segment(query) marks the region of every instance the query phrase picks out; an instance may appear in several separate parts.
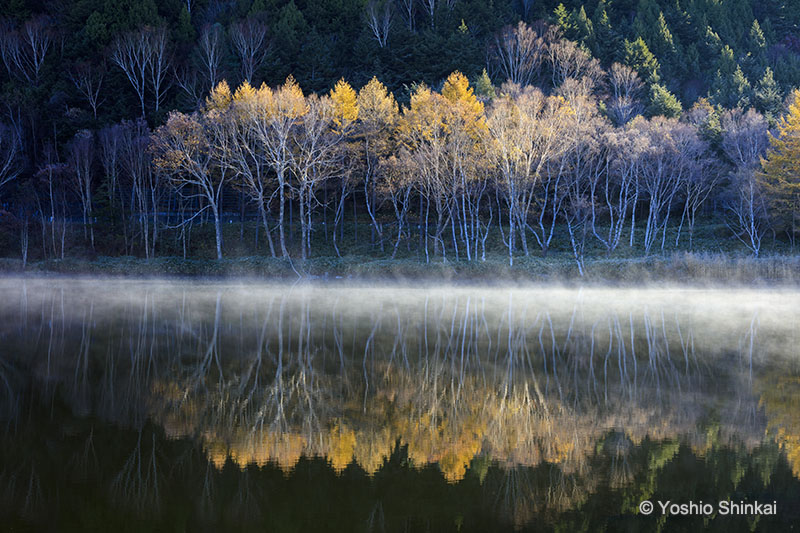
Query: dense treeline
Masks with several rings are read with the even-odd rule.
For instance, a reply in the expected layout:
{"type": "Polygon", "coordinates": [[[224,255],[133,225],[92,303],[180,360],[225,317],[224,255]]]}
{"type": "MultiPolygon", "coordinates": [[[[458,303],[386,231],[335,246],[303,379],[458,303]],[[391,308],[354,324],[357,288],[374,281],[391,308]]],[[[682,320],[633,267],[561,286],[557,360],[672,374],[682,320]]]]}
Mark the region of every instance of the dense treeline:
{"type": "MultiPolygon", "coordinates": [[[[112,2],[104,0],[74,0],[49,4],[12,0],[4,10],[2,27],[3,99],[11,103],[45,105],[57,115],[47,118],[65,128],[86,126],[98,114],[103,122],[131,118],[139,97],[128,85],[129,72],[117,67],[118,45],[142,28],[162,29],[163,49],[162,95],[153,94],[153,102],[146,102],[149,119],[156,122],[163,118],[158,100],[165,97],[169,108],[188,110],[221,78],[275,85],[291,73],[306,90],[324,92],[342,76],[358,87],[376,75],[406,104],[413,81],[438,86],[455,69],[473,79],[486,67],[495,82],[505,81],[500,71],[487,61],[487,50],[504,27],[524,21],[530,24],[542,19],[554,25],[607,68],[616,60],[637,70],[648,86],[657,84],[675,94],[687,108],[700,96],[711,95],[713,102],[727,107],[755,105],[761,113],[775,112],[775,92],[785,96],[800,80],[800,4],[795,0],[749,0],[672,2],[665,0],[574,1],[480,0],[184,0],[112,2]],[[88,95],[99,85],[96,109],[88,95]]],[[[144,93],[152,89],[144,82],[144,93]]]]}
{"type": "Polygon", "coordinates": [[[510,259],[535,247],[545,254],[562,231],[581,270],[587,242],[611,253],[623,242],[650,252],[691,240],[697,216],[709,207],[756,256],[767,231],[794,242],[798,175],[793,169],[797,117],[780,118],[800,77],[797,34],[800,12],[787,2],[674,3],[650,1],[593,4],[471,1],[187,2],[72,2],[67,10],[12,3],[0,28],[1,75],[0,180],[2,243],[6,256],[21,244],[23,256],[61,257],[79,241],[89,250],[150,256],[160,253],[164,235],[176,236],[186,254],[193,224],[210,221],[215,228],[217,257],[223,254],[221,215],[257,216],[261,240],[274,256],[308,257],[320,217],[326,239],[339,254],[346,207],[370,224],[374,247],[394,256],[403,247],[427,258],[484,259],[488,243],[501,240],[510,259]],[[769,146],[768,128],[775,130],[771,168],[759,162],[769,146]],[[323,94],[304,96],[300,87],[323,94]]]}

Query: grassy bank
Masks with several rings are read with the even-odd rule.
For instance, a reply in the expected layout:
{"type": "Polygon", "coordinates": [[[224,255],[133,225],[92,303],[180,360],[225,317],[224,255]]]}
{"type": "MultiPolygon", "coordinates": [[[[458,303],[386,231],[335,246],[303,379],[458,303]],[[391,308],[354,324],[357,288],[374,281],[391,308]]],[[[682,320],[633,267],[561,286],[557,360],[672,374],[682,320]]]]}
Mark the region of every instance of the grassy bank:
{"type": "Polygon", "coordinates": [[[481,262],[454,261],[425,263],[412,259],[376,259],[364,256],[324,257],[315,258],[303,263],[257,256],[217,260],[162,257],[149,260],[133,257],[101,257],[92,260],[72,259],[32,262],[23,270],[21,261],[13,259],[0,259],[0,272],[7,273],[116,276],[137,277],[186,277],[284,279],[288,281],[300,278],[323,279],[349,279],[411,281],[459,281],[496,282],[506,281],[645,283],[669,282],[751,284],[765,284],[769,283],[796,284],[800,281],[800,256],[784,256],[776,255],[760,258],[723,254],[678,252],[669,255],[644,258],[591,258],[586,261],[587,271],[585,277],[580,276],[573,261],[564,256],[516,258],[514,268],[509,267],[504,257],[496,256],[481,262]]]}

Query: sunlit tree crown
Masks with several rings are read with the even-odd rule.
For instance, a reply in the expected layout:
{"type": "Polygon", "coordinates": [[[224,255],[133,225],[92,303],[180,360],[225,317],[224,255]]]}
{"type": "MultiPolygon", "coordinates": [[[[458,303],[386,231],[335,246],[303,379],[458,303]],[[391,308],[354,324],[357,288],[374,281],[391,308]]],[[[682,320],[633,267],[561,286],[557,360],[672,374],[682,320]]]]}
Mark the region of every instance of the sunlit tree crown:
{"type": "Polygon", "coordinates": [[[330,93],[330,97],[334,107],[334,121],[337,130],[342,131],[346,130],[358,117],[359,111],[356,92],[352,88],[344,79],[340,79],[330,93]]]}

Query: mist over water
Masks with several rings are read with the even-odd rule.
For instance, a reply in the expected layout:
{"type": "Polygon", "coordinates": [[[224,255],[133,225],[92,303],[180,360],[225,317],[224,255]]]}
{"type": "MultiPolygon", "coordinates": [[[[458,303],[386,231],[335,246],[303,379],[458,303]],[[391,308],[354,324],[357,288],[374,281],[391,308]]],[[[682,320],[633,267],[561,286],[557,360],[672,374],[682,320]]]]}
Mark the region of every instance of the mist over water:
{"type": "Polygon", "coordinates": [[[796,503],[800,497],[800,346],[800,291],[671,287],[640,289],[542,287],[287,285],[236,283],[42,279],[4,279],[0,283],[0,415],[3,429],[0,456],[0,518],[19,527],[78,528],[110,520],[146,529],[178,524],[188,529],[365,530],[599,529],[624,525],[650,531],[658,519],[637,514],[640,500],[777,500],[776,517],[716,517],[711,524],[729,530],[773,529],[800,519],[796,503]]]}

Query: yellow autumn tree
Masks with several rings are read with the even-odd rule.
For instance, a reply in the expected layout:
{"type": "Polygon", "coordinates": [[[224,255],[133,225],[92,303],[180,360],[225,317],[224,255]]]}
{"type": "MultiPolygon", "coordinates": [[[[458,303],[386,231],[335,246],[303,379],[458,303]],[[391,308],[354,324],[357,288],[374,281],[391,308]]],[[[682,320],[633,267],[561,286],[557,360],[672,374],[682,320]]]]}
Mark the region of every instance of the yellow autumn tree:
{"type": "Polygon", "coordinates": [[[278,192],[279,208],[278,225],[281,257],[290,257],[286,247],[285,224],[285,209],[290,167],[292,159],[291,142],[296,130],[301,126],[303,117],[308,109],[305,96],[294,78],[290,75],[282,86],[273,91],[264,86],[258,91],[263,111],[252,117],[254,131],[262,150],[263,156],[268,165],[275,173],[277,179],[276,188],[278,192]]]}
{"type": "Polygon", "coordinates": [[[232,92],[226,80],[221,80],[211,91],[209,95],[206,99],[206,110],[208,111],[217,110],[222,111],[228,108],[232,100],[232,92]]]}
{"type": "Polygon", "coordinates": [[[348,131],[351,125],[355,122],[358,117],[359,112],[356,92],[353,89],[344,79],[340,79],[330,93],[330,97],[334,108],[334,114],[333,119],[336,131],[341,134],[343,134],[348,131]]]}
{"type": "Polygon", "coordinates": [[[360,122],[364,124],[371,130],[379,130],[391,128],[397,119],[398,111],[398,106],[393,96],[381,82],[377,78],[373,77],[359,92],[357,98],[357,104],[360,122]]]}
{"type": "Polygon", "coordinates": [[[383,198],[378,195],[378,183],[382,178],[382,169],[380,162],[388,157],[392,147],[391,142],[392,129],[397,119],[397,104],[393,96],[380,81],[373,77],[359,92],[356,101],[358,116],[356,170],[362,177],[367,210],[378,239],[383,240],[383,226],[376,219],[383,198]]]}
{"type": "Polygon", "coordinates": [[[473,88],[470,87],[468,79],[460,71],[455,71],[449,75],[444,84],[442,90],[442,95],[450,104],[454,106],[454,110],[464,121],[466,127],[471,135],[477,135],[486,128],[484,113],[484,104],[475,96],[473,88]]]}
{"type": "Polygon", "coordinates": [[[459,225],[460,243],[454,238],[453,247],[457,258],[462,250],[469,261],[485,256],[485,251],[479,255],[478,250],[485,241],[485,232],[481,228],[478,214],[481,208],[482,199],[488,184],[488,170],[486,152],[488,132],[483,103],[476,96],[465,75],[457,71],[449,75],[443,86],[442,95],[448,105],[447,121],[449,125],[447,158],[450,176],[449,189],[453,208],[448,215],[459,225]]]}
{"type": "Polygon", "coordinates": [[[271,163],[262,148],[269,111],[272,107],[272,91],[265,84],[257,89],[245,80],[234,92],[225,124],[227,135],[218,137],[228,141],[224,147],[228,152],[226,159],[236,177],[233,184],[248,195],[258,210],[264,230],[263,234],[272,256],[276,256],[272,233],[267,215],[276,186],[274,176],[270,173],[271,163]]]}
{"type": "Polygon", "coordinates": [[[792,101],[787,114],[779,122],[777,136],[770,135],[770,142],[771,146],[765,158],[761,160],[762,170],[760,177],[768,196],[774,221],[779,228],[788,232],[793,240],[798,230],[797,223],[798,213],[800,209],[800,89],[796,89],[792,96],[792,101]]]}
{"type": "Polygon", "coordinates": [[[784,452],[795,477],[800,478],[800,415],[796,407],[798,399],[800,399],[800,377],[795,375],[777,376],[772,375],[757,382],[757,390],[761,393],[760,397],[759,406],[763,408],[767,419],[767,430],[784,452]]]}

